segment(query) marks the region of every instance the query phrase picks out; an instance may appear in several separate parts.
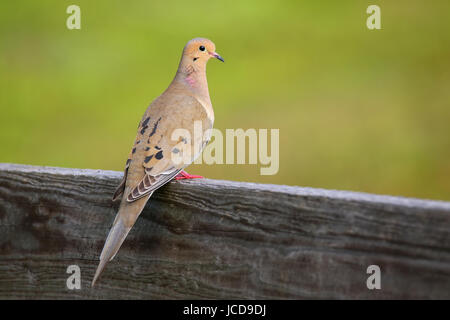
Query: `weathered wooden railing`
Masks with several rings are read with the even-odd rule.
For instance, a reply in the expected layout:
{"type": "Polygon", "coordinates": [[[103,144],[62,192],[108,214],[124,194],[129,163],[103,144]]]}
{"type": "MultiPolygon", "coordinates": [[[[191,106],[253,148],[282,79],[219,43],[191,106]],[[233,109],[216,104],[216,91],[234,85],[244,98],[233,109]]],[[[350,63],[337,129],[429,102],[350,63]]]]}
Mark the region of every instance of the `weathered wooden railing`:
{"type": "Polygon", "coordinates": [[[0,164],[0,298],[201,298],[261,299],[284,298],[450,298],[450,203],[339,191],[201,179],[171,182],[154,194],[117,256],[108,266],[96,287],[90,287],[101,249],[119,204],[111,202],[111,196],[122,175],[118,171],[84,170],[0,164]],[[81,289],[69,290],[66,285],[68,265],[79,265],[81,272],[81,289]],[[368,265],[378,265],[381,270],[381,289],[368,290],[368,265]]]}

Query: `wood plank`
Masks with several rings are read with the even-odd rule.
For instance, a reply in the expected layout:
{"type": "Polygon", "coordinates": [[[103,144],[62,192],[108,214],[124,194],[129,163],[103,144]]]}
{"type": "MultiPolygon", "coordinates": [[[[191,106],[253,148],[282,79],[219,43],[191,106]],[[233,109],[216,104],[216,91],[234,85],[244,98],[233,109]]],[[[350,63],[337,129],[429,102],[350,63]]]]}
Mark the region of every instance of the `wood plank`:
{"type": "Polygon", "coordinates": [[[157,191],[147,205],[116,258],[109,264],[96,287],[90,288],[98,257],[118,206],[110,199],[123,173],[109,171],[40,167],[0,163],[0,298],[69,299],[113,298],[120,299],[142,298],[147,299],[183,298],[192,299],[270,299],[329,298],[336,299],[359,298],[450,298],[450,203],[352,192],[202,179],[172,182],[157,191]],[[66,289],[66,267],[74,264],[81,268],[82,290],[66,289]],[[370,290],[366,288],[367,267],[373,264],[381,267],[381,290],[370,290]]]}

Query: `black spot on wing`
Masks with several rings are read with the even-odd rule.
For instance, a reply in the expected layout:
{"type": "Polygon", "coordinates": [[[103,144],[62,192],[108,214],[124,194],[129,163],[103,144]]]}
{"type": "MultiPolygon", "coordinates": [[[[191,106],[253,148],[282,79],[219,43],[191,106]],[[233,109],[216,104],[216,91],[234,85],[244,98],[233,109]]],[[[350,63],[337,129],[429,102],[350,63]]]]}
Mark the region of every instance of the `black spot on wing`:
{"type": "Polygon", "coordinates": [[[154,149],[161,150],[161,147],[157,146],[154,147],[156,148],[154,149]]]}
{"type": "Polygon", "coordinates": [[[156,153],[155,157],[158,161],[159,160],[163,158],[163,151],[158,151],[160,152],[156,153]]]}
{"type": "Polygon", "coordinates": [[[150,150],[150,147],[146,147],[145,150],[146,151],[150,150]]]}
{"type": "Polygon", "coordinates": [[[148,123],[150,119],[150,117],[147,117],[142,124],[143,127],[148,125],[148,123]]]}
{"type": "Polygon", "coordinates": [[[148,125],[144,126],[143,126],[140,132],[141,134],[142,135],[143,135],[148,127],[148,125]]]}
{"type": "Polygon", "coordinates": [[[149,136],[150,137],[154,135],[157,129],[160,119],[161,121],[161,116],[155,123],[153,128],[149,136]]]}
{"type": "Polygon", "coordinates": [[[145,157],[144,162],[147,163],[152,159],[153,155],[152,155],[145,157]]]}
{"type": "Polygon", "coordinates": [[[136,148],[133,148],[132,151],[133,155],[136,151],[136,148]]]}

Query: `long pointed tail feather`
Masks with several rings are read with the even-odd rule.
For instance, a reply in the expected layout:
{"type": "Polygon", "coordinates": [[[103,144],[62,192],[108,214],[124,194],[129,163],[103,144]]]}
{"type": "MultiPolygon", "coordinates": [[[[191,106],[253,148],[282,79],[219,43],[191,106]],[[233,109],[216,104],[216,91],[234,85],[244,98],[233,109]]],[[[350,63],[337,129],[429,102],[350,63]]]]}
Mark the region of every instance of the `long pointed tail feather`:
{"type": "Polygon", "coordinates": [[[106,240],[100,257],[100,261],[93,279],[91,286],[93,287],[101,274],[107,263],[113,259],[119,250],[121,246],[146,204],[152,193],[146,194],[146,196],[131,203],[128,202],[125,196],[123,198],[118,212],[106,240]]]}
{"type": "Polygon", "coordinates": [[[98,278],[102,272],[108,262],[112,260],[115,256],[120,248],[123,242],[131,229],[131,227],[127,227],[124,223],[121,217],[118,215],[113,226],[110,231],[106,240],[104,247],[100,256],[100,262],[98,266],[93,280],[91,284],[92,288],[94,286],[98,278]]]}

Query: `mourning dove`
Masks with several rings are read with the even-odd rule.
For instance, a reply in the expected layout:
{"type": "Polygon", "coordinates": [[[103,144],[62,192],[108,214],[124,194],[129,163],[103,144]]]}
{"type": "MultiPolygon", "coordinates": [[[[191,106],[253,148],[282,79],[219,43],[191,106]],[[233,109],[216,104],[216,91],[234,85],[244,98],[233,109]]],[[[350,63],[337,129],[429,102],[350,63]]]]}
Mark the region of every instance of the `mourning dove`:
{"type": "Polygon", "coordinates": [[[207,83],[206,70],[206,64],[210,58],[216,58],[223,62],[223,58],[215,52],[215,46],[212,41],[202,38],[196,38],[188,42],[184,48],[179,66],[174,79],[166,90],[150,104],[139,123],[137,135],[132,149],[126,162],[123,178],[112,199],[121,199],[121,203],[117,214],[109,233],[100,256],[100,262],[92,282],[93,286],[107,263],[113,259],[153,192],[180,174],[182,178],[196,177],[185,173],[183,169],[197,158],[208,142],[213,124],[214,116],[207,83]],[[203,131],[199,137],[195,137],[194,130],[194,122],[200,123],[203,131]],[[173,140],[173,134],[176,129],[181,129],[177,139],[173,140]],[[182,152],[182,146],[191,148],[192,152],[182,152]],[[175,161],[174,155],[178,156],[175,161]]]}

